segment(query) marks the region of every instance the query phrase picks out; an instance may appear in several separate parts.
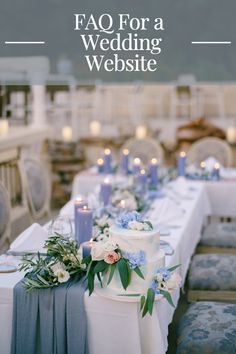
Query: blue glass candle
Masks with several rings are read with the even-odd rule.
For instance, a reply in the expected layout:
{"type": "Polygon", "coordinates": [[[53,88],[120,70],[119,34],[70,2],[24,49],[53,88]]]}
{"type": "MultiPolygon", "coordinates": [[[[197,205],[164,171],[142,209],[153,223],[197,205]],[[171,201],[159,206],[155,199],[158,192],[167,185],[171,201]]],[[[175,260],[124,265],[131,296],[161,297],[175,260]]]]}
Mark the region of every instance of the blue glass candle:
{"type": "Polygon", "coordinates": [[[186,154],[183,150],[177,157],[177,172],[178,176],[183,176],[183,177],[185,176],[186,162],[186,154]]]}
{"type": "Polygon", "coordinates": [[[80,244],[84,242],[88,241],[92,238],[93,222],[93,213],[91,209],[90,208],[89,210],[87,206],[85,206],[82,208],[77,210],[77,216],[76,220],[77,228],[76,241],[80,244]]]}
{"type": "Polygon", "coordinates": [[[129,161],[130,153],[128,149],[124,149],[122,153],[121,168],[123,173],[128,174],[129,170],[129,161]]]}
{"type": "Polygon", "coordinates": [[[97,161],[97,167],[98,173],[104,173],[104,160],[101,158],[100,157],[97,161]]]}
{"type": "Polygon", "coordinates": [[[87,206],[87,201],[80,196],[79,196],[75,199],[74,204],[74,214],[75,230],[75,239],[77,234],[78,235],[77,225],[78,225],[77,221],[78,217],[78,215],[77,211],[85,206],[87,206]]]}
{"type": "Polygon", "coordinates": [[[109,174],[110,173],[112,172],[112,161],[111,150],[109,149],[105,149],[104,152],[104,172],[109,174]]]}
{"type": "Polygon", "coordinates": [[[91,238],[90,241],[86,242],[85,242],[81,245],[82,249],[82,254],[83,258],[90,256],[91,252],[91,249],[93,244],[93,240],[91,238]]]}
{"type": "Polygon", "coordinates": [[[108,178],[107,177],[101,185],[100,190],[100,197],[103,205],[106,206],[109,204],[112,192],[112,187],[111,183],[110,183],[108,178]]]}
{"type": "Polygon", "coordinates": [[[220,179],[220,165],[219,163],[215,163],[212,173],[212,175],[213,179],[218,180],[220,179]]]}
{"type": "Polygon", "coordinates": [[[134,158],[133,163],[133,170],[132,170],[134,175],[136,175],[140,172],[141,166],[141,160],[138,158],[134,158]]]}
{"type": "Polygon", "coordinates": [[[156,158],[152,158],[149,166],[150,182],[150,183],[152,186],[156,186],[158,183],[158,162],[156,158]]]}
{"type": "Polygon", "coordinates": [[[143,168],[138,175],[138,178],[137,178],[139,186],[139,191],[143,194],[145,194],[147,190],[147,175],[145,170],[143,168]]]}

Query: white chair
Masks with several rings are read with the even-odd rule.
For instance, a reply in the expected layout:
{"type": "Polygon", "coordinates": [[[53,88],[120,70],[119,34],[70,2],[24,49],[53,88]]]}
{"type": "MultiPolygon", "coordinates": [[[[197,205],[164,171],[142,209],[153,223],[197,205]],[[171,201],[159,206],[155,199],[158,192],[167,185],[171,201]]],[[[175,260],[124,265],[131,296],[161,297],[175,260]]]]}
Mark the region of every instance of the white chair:
{"type": "Polygon", "coordinates": [[[23,158],[19,163],[19,168],[22,180],[23,187],[25,192],[28,203],[29,209],[32,217],[35,222],[45,216],[50,216],[50,209],[51,187],[49,175],[47,170],[38,160],[31,158],[23,158]]]}
{"type": "Polygon", "coordinates": [[[7,191],[2,182],[0,180],[0,249],[6,245],[8,242],[8,246],[10,242],[10,212],[11,208],[10,203],[10,199],[7,191]]]}
{"type": "Polygon", "coordinates": [[[218,161],[222,166],[227,167],[231,166],[232,162],[232,152],[230,147],[227,142],[221,139],[214,137],[207,137],[199,140],[191,145],[189,150],[187,154],[189,164],[196,163],[200,164],[201,162],[205,160],[209,157],[213,157],[218,160],[218,161]]]}
{"type": "Polygon", "coordinates": [[[144,164],[146,164],[153,158],[157,158],[159,162],[163,160],[163,150],[160,144],[154,140],[149,138],[145,139],[138,139],[132,138],[126,141],[126,142],[121,149],[121,153],[125,147],[127,149],[131,152],[130,153],[133,158],[138,157],[141,159],[144,164]]]}

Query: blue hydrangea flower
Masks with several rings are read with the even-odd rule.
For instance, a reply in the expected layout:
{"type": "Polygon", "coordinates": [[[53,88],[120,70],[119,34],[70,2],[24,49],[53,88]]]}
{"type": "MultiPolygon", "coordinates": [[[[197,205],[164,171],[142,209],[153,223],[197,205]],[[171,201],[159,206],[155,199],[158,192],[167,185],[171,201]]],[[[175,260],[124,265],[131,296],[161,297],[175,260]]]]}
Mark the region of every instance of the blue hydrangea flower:
{"type": "Polygon", "coordinates": [[[163,278],[163,281],[168,281],[170,279],[171,275],[171,273],[167,268],[163,267],[164,268],[159,268],[156,273],[159,274],[161,274],[163,278]]]}
{"type": "Polygon", "coordinates": [[[129,222],[134,221],[141,222],[143,221],[141,216],[138,212],[134,211],[132,212],[125,212],[120,215],[117,220],[117,224],[122,228],[128,229],[128,226],[129,222]]]}
{"type": "Polygon", "coordinates": [[[153,289],[156,294],[160,294],[160,289],[159,291],[158,284],[159,286],[158,281],[157,283],[154,279],[151,284],[150,288],[153,289]]]}
{"type": "Polygon", "coordinates": [[[124,251],[123,256],[128,259],[129,263],[131,269],[142,266],[146,264],[146,257],[145,252],[141,250],[142,251],[131,253],[133,252],[125,252],[124,251]]]}

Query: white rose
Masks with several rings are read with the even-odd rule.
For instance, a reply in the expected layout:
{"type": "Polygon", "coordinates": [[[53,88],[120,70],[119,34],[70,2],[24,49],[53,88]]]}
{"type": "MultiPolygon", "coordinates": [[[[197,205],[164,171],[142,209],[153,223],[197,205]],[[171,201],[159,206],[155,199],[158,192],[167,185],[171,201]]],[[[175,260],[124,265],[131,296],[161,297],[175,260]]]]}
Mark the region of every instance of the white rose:
{"type": "Polygon", "coordinates": [[[128,224],[128,228],[132,230],[136,230],[139,231],[143,230],[143,223],[142,223],[135,221],[130,221],[128,224]]]}
{"type": "Polygon", "coordinates": [[[100,219],[99,218],[96,222],[99,227],[103,227],[107,224],[108,220],[108,216],[106,215],[102,216],[100,219]]]}
{"type": "Polygon", "coordinates": [[[57,276],[59,283],[63,283],[68,281],[70,277],[70,275],[68,271],[62,269],[58,269],[55,273],[54,271],[55,276],[57,276]]]}
{"type": "Polygon", "coordinates": [[[181,284],[182,279],[181,278],[179,274],[177,273],[172,273],[172,274],[169,280],[165,283],[167,288],[170,290],[178,288],[181,284]]]}
{"type": "Polygon", "coordinates": [[[101,230],[98,226],[94,226],[93,229],[93,238],[95,238],[99,236],[101,232],[101,230]]]}
{"type": "Polygon", "coordinates": [[[109,227],[108,229],[107,227],[103,229],[103,234],[108,235],[109,235],[109,227]]]}
{"type": "Polygon", "coordinates": [[[103,247],[104,247],[105,252],[110,252],[116,250],[118,248],[116,244],[109,242],[111,241],[106,241],[108,242],[104,243],[103,247]]]}
{"type": "Polygon", "coordinates": [[[96,261],[103,260],[106,252],[104,248],[104,247],[103,243],[99,242],[93,242],[92,248],[91,250],[91,254],[92,260],[96,261]]]}
{"type": "Polygon", "coordinates": [[[103,243],[108,241],[108,236],[104,234],[100,234],[97,238],[98,243],[99,242],[103,242],[103,243]]]}
{"type": "Polygon", "coordinates": [[[51,269],[54,274],[58,271],[65,270],[65,265],[63,263],[59,262],[55,263],[54,265],[50,266],[51,269]]]}

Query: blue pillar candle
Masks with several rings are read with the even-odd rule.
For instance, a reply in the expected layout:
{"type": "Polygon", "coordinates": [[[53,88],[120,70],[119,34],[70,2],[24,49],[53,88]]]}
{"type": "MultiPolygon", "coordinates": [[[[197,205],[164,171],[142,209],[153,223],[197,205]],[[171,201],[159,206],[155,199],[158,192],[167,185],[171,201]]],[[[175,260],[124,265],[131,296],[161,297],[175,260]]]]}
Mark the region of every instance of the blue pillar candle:
{"type": "Polygon", "coordinates": [[[85,206],[87,206],[87,201],[80,196],[76,197],[76,198],[74,202],[74,219],[75,225],[74,223],[75,227],[75,239],[78,232],[77,228],[78,222],[77,224],[78,215],[77,211],[85,206]]]}
{"type": "Polygon", "coordinates": [[[216,180],[219,180],[220,178],[220,165],[219,163],[215,163],[212,173],[212,177],[216,180]]]}
{"type": "Polygon", "coordinates": [[[158,183],[158,162],[156,158],[152,158],[149,166],[150,182],[150,183],[152,186],[156,186],[158,183]]]}
{"type": "Polygon", "coordinates": [[[133,163],[133,174],[136,175],[140,172],[141,166],[141,162],[140,158],[134,158],[133,163]]]}
{"type": "Polygon", "coordinates": [[[186,154],[183,150],[177,157],[177,172],[178,176],[185,176],[186,162],[186,154]]]}
{"type": "Polygon", "coordinates": [[[124,149],[122,152],[121,168],[123,173],[128,174],[129,170],[129,161],[130,153],[128,149],[124,149]]]}
{"type": "Polygon", "coordinates": [[[111,195],[112,193],[112,186],[108,178],[107,177],[101,185],[100,190],[100,197],[103,205],[106,206],[109,204],[111,195]]]}
{"type": "Polygon", "coordinates": [[[83,243],[82,242],[81,248],[82,246],[82,254],[83,258],[90,256],[93,243],[93,239],[89,239],[91,240],[83,243]]]}
{"type": "Polygon", "coordinates": [[[206,165],[205,161],[202,161],[200,164],[201,171],[201,175],[204,176],[206,171],[206,165]]]}
{"type": "Polygon", "coordinates": [[[97,161],[97,167],[98,173],[104,173],[104,160],[101,158],[100,157],[97,161]]]}
{"type": "Polygon", "coordinates": [[[93,213],[91,209],[89,209],[86,205],[82,208],[77,210],[77,220],[76,218],[77,228],[76,241],[80,244],[84,242],[88,241],[92,238],[93,222],[93,213]]]}
{"type": "Polygon", "coordinates": [[[137,178],[139,186],[139,189],[142,194],[145,194],[147,190],[147,175],[145,170],[143,169],[141,169],[139,175],[138,173],[138,178],[137,178]]]}
{"type": "Polygon", "coordinates": [[[105,149],[104,152],[104,172],[109,174],[110,173],[112,172],[112,161],[111,150],[109,149],[105,149]]]}

